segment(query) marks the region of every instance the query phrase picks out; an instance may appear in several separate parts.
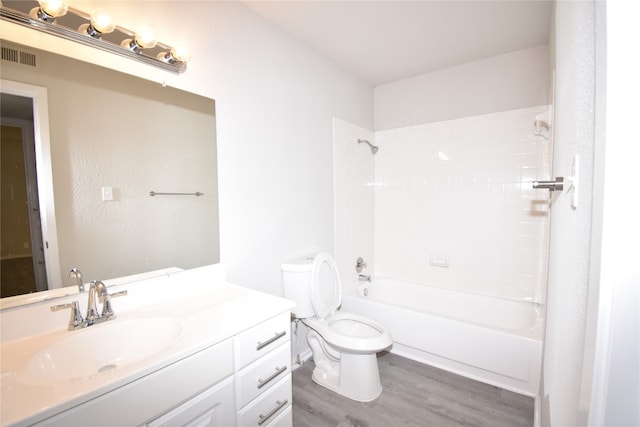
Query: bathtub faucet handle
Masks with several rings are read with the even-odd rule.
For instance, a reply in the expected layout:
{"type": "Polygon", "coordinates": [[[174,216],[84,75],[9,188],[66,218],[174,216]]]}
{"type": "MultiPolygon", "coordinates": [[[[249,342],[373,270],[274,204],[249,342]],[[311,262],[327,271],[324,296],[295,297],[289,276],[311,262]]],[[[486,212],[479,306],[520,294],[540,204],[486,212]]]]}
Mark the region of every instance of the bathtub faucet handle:
{"type": "Polygon", "coordinates": [[[364,261],[362,257],[358,257],[356,261],[355,269],[357,273],[361,273],[364,268],[366,268],[367,264],[364,261]]]}

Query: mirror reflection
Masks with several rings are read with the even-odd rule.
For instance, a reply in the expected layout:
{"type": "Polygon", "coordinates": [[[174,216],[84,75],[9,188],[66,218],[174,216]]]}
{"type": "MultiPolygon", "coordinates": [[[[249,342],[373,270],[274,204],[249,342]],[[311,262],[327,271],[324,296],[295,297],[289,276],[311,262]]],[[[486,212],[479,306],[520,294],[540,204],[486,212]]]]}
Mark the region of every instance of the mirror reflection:
{"type": "Polygon", "coordinates": [[[68,277],[71,268],[80,268],[86,282],[94,279],[103,280],[171,267],[190,268],[219,262],[217,171],[215,128],[215,106],[213,100],[72,59],[1,41],[3,53],[0,77],[4,80],[46,88],[49,152],[39,152],[37,123],[33,139],[33,118],[25,117],[25,112],[33,111],[33,99],[4,92],[2,96],[2,297],[66,286],[75,286],[75,280],[68,277]],[[35,56],[28,64],[6,59],[6,48],[35,56]],[[50,164],[50,190],[35,185],[46,173],[43,163],[50,164]],[[44,231],[36,222],[47,215],[55,220],[53,230],[50,221],[44,231]],[[162,193],[203,193],[198,197],[191,195],[150,195],[151,191],[162,193]],[[52,203],[36,205],[50,195],[52,203]],[[46,229],[58,237],[51,240],[46,229]]]}

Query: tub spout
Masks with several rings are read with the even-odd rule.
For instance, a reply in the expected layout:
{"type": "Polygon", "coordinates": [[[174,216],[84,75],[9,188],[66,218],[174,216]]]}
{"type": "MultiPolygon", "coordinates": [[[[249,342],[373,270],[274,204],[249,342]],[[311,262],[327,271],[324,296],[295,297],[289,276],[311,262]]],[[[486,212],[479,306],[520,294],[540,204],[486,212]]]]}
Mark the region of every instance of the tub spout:
{"type": "Polygon", "coordinates": [[[371,282],[371,277],[372,276],[368,275],[359,274],[358,279],[360,281],[364,281],[371,282]]]}

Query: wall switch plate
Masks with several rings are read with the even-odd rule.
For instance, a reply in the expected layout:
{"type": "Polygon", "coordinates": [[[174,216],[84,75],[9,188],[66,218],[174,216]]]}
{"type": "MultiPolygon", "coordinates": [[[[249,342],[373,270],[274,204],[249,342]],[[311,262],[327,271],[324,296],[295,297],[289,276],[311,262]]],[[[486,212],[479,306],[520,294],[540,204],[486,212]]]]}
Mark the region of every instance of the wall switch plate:
{"type": "Polygon", "coordinates": [[[429,262],[431,266],[439,267],[444,268],[448,268],[449,266],[449,255],[448,253],[434,252],[430,254],[429,258],[429,262]]]}
{"type": "Polygon", "coordinates": [[[112,201],[113,199],[113,188],[111,187],[103,186],[102,189],[102,201],[112,201]]]}

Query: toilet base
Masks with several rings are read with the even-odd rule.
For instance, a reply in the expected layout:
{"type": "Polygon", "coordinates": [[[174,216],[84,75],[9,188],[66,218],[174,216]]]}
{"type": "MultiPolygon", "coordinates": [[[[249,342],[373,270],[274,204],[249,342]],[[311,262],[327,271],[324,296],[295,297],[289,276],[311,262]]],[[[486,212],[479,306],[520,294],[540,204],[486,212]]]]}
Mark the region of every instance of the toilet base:
{"type": "Polygon", "coordinates": [[[315,331],[310,330],[307,338],[312,350],[315,367],[311,379],[316,383],[350,399],[362,402],[374,401],[382,392],[376,353],[364,354],[339,353],[332,349],[326,349],[327,345],[315,331]]]}
{"type": "Polygon", "coordinates": [[[379,374],[376,354],[342,354],[336,370],[327,372],[316,365],[313,372],[312,377],[314,382],[350,399],[361,402],[367,402],[372,401],[379,397],[382,391],[379,374]]]}

